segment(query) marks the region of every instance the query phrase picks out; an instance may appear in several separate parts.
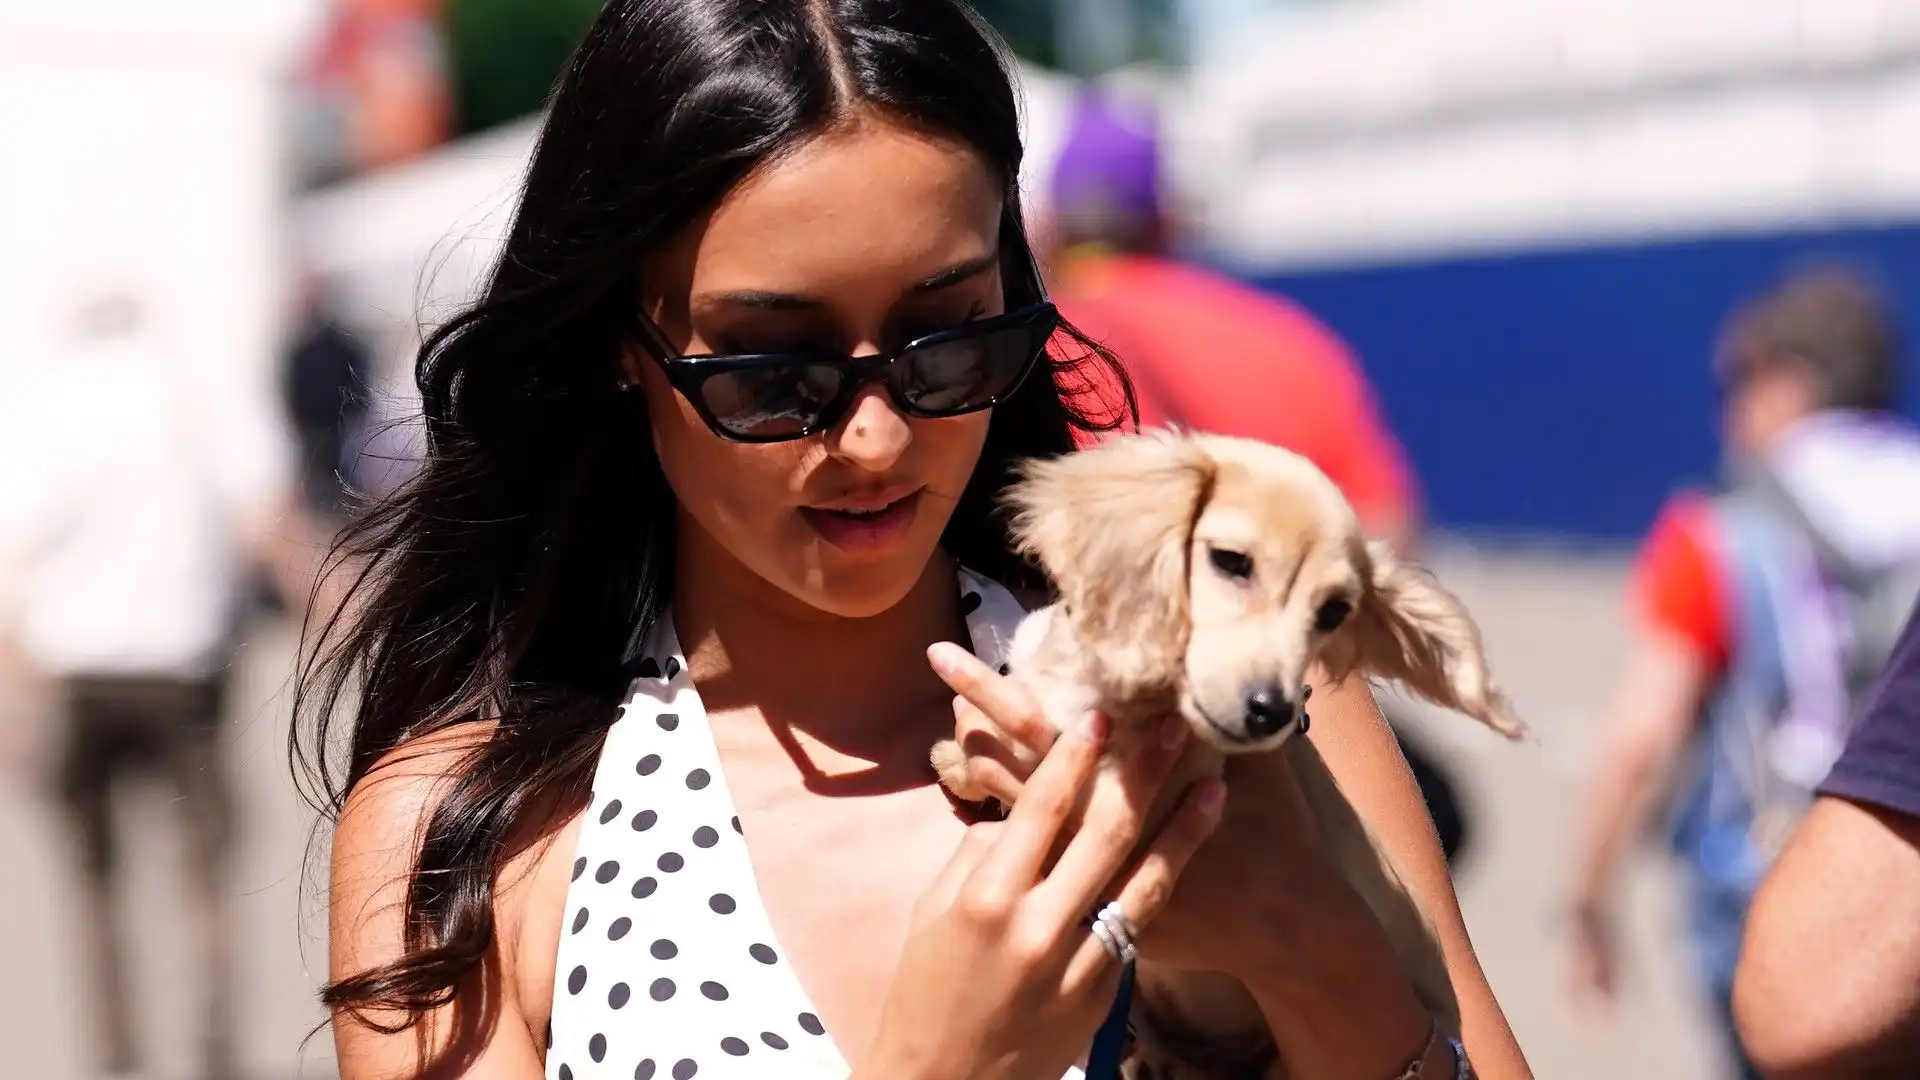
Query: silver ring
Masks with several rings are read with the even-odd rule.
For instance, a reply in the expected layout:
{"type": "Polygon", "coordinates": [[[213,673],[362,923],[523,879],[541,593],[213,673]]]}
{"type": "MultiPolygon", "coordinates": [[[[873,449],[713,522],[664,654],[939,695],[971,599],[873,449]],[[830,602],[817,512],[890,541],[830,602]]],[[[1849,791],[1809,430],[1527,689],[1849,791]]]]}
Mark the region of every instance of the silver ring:
{"type": "Polygon", "coordinates": [[[1107,904],[1093,917],[1089,929],[1115,961],[1124,964],[1133,964],[1137,957],[1137,948],[1134,941],[1137,931],[1118,902],[1114,901],[1107,904]]]}

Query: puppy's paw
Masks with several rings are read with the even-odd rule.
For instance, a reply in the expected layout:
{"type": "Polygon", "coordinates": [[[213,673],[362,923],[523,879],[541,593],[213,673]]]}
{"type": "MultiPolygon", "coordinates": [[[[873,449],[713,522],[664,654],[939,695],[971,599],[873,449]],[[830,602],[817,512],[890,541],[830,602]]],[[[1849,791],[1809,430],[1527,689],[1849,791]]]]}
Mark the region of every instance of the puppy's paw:
{"type": "Polygon", "coordinates": [[[949,739],[935,744],[930,753],[930,760],[942,785],[957,798],[967,803],[981,803],[990,798],[990,793],[973,783],[967,765],[967,755],[958,741],[949,739]]]}

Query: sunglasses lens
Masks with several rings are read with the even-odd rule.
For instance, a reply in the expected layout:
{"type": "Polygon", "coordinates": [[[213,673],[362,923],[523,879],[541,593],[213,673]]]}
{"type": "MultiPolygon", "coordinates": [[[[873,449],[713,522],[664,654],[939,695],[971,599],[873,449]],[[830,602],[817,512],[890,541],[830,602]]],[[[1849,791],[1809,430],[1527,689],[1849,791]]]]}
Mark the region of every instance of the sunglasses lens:
{"type": "Polygon", "coordinates": [[[701,400],[718,424],[737,437],[758,440],[774,440],[797,437],[816,425],[843,390],[846,376],[833,365],[796,361],[715,373],[700,383],[701,400]]]}
{"type": "Polygon", "coordinates": [[[1029,324],[910,349],[898,361],[895,376],[903,400],[914,410],[928,416],[954,415],[983,407],[1011,392],[1040,353],[1044,338],[1029,324]]]}

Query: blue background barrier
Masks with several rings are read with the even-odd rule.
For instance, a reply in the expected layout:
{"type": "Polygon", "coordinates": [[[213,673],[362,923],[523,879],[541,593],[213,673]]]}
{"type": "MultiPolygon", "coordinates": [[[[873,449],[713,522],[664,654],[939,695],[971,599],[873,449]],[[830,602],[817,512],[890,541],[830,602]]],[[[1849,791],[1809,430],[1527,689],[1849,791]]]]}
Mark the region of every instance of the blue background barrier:
{"type": "MultiPolygon", "coordinates": [[[[1717,395],[1708,366],[1722,316],[1736,304],[1806,261],[1845,260],[1881,284],[1907,327],[1920,326],[1920,224],[1577,247],[1305,273],[1251,275],[1254,282],[1300,301],[1345,336],[1358,352],[1377,388],[1387,417],[1412,456],[1434,525],[1460,532],[1546,534],[1609,540],[1634,538],[1646,530],[1666,493],[1678,482],[1712,479],[1717,463],[1717,395]]],[[[1905,365],[1908,412],[1920,405],[1920,380],[1911,354],[1905,365]]]]}

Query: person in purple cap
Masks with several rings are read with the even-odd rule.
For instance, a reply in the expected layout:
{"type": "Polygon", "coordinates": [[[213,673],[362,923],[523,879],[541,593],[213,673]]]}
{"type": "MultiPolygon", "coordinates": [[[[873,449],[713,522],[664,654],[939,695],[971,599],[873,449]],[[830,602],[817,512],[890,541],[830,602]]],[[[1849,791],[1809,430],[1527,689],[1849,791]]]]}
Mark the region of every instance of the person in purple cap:
{"type": "Polygon", "coordinates": [[[1150,108],[1091,88],[1080,95],[1050,182],[1048,271],[1055,301],[1076,326],[1115,349],[1135,382],[1143,425],[1172,423],[1279,444],[1310,458],[1342,488],[1371,532],[1406,550],[1418,535],[1418,497],[1402,449],[1385,425],[1357,358],[1336,334],[1296,304],[1170,256],[1173,234],[1164,203],[1158,133],[1150,108]]]}
{"type": "MultiPolygon", "coordinates": [[[[1335,333],[1287,299],[1257,290],[1169,256],[1174,235],[1164,208],[1157,121],[1149,108],[1091,88],[1077,98],[1068,134],[1051,176],[1049,269],[1056,302],[1078,328],[1109,345],[1127,365],[1145,426],[1170,423],[1272,442],[1305,455],[1330,476],[1354,504],[1368,530],[1407,551],[1417,539],[1419,513],[1414,485],[1398,441],[1387,431],[1356,358],[1335,333]]],[[[1403,736],[1403,745],[1450,860],[1459,858],[1468,840],[1466,815],[1452,782],[1440,767],[1403,736]]]]}

